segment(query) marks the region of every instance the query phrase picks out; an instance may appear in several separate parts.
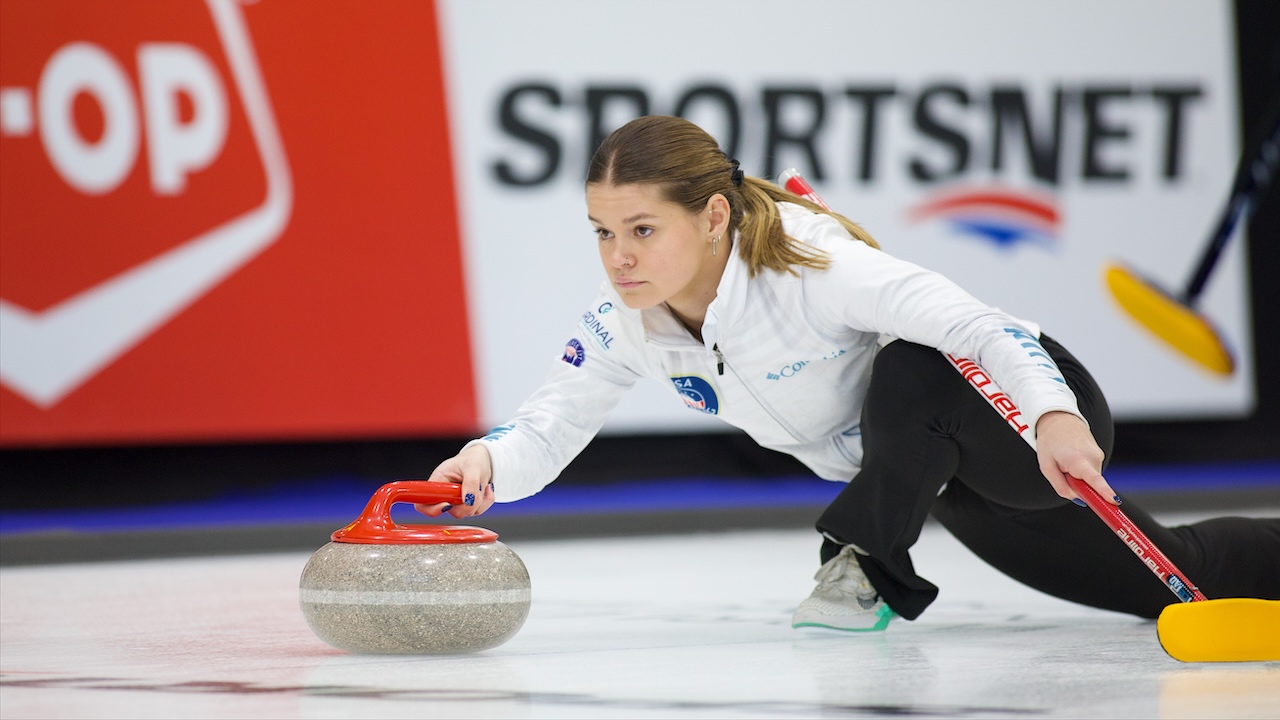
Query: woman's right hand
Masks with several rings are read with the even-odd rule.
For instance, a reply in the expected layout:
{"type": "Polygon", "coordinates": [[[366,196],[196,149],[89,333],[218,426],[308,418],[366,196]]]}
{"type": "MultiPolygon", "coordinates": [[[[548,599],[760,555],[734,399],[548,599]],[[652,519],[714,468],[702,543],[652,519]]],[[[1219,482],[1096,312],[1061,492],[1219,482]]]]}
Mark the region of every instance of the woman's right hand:
{"type": "Polygon", "coordinates": [[[492,465],[488,450],[482,445],[473,445],[439,464],[428,479],[434,482],[449,482],[460,484],[463,503],[455,505],[445,503],[429,504],[415,504],[416,510],[430,517],[438,517],[447,512],[452,517],[461,518],[483,514],[495,501],[492,479],[492,465]],[[472,503],[465,502],[469,497],[472,503]]]}

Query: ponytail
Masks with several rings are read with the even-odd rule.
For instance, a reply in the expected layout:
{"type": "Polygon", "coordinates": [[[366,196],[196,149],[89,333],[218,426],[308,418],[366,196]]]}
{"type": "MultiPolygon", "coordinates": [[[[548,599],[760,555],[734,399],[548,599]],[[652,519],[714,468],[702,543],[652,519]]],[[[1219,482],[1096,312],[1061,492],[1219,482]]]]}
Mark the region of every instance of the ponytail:
{"type": "Polygon", "coordinates": [[[832,216],[853,238],[878,249],[879,245],[868,232],[842,215],[835,213],[772,183],[754,178],[745,178],[742,187],[738,188],[738,199],[743,211],[738,226],[739,253],[746,260],[751,277],[765,269],[796,274],[796,266],[825,270],[829,265],[829,260],[824,253],[785,234],[777,203],[786,202],[799,205],[812,212],[832,216]]]}

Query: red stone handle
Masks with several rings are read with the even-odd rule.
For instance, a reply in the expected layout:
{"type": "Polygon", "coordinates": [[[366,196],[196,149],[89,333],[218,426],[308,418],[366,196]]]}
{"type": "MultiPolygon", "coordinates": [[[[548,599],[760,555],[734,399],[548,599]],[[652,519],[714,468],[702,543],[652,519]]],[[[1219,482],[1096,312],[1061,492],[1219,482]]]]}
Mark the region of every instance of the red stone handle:
{"type": "Polygon", "coordinates": [[[391,517],[391,507],[397,503],[436,504],[442,502],[456,504],[461,503],[461,486],[454,483],[417,480],[403,480],[385,484],[375,492],[361,514],[353,523],[332,533],[331,538],[334,542],[372,544],[445,544],[494,542],[498,537],[496,533],[483,528],[451,525],[403,525],[395,523],[391,517]]]}

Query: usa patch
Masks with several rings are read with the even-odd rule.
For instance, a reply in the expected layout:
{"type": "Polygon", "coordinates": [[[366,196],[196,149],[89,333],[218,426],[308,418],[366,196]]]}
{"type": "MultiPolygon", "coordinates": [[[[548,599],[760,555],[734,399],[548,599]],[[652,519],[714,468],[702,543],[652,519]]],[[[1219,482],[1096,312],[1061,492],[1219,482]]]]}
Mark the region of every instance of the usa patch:
{"type": "Polygon", "coordinates": [[[710,383],[704,378],[697,376],[673,376],[671,379],[676,389],[687,406],[692,409],[717,416],[719,407],[716,392],[710,383]]]}

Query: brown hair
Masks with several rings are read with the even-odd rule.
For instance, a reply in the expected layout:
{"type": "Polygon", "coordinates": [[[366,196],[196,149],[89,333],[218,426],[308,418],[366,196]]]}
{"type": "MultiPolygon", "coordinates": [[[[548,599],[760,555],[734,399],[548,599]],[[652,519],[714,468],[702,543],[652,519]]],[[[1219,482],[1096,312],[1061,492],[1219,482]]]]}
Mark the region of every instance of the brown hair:
{"type": "Polygon", "coordinates": [[[608,183],[613,185],[646,184],[657,186],[665,200],[682,206],[692,213],[702,212],[712,194],[721,193],[730,205],[729,231],[738,230],[741,256],[746,260],[751,277],[765,269],[796,274],[795,265],[824,270],[830,263],[825,254],[785,234],[776,202],[791,202],[814,212],[829,215],[839,222],[852,237],[874,247],[879,247],[871,235],[850,220],[769,182],[735,173],[737,166],[720,149],[715,139],[690,121],[675,116],[645,116],[631,121],[608,136],[594,154],[588,167],[586,184],[608,183]],[[735,182],[735,175],[741,176],[740,185],[735,182]]]}

